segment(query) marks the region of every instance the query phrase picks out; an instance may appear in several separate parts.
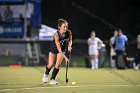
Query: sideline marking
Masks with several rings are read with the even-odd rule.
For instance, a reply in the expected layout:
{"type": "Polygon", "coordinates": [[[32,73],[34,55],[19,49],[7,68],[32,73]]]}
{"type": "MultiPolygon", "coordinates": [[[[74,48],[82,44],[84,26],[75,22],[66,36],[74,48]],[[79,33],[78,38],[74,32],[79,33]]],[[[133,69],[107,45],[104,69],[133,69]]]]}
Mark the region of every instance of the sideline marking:
{"type": "Polygon", "coordinates": [[[59,88],[71,88],[84,87],[95,87],[93,86],[98,87],[98,86],[101,87],[120,87],[118,86],[127,87],[135,87],[140,86],[140,85],[135,85],[137,86],[131,85],[82,85],[84,86],[80,85],[82,86],[59,86],[45,87],[32,87],[30,88],[31,87],[27,88],[29,87],[25,88],[9,89],[1,89],[0,91],[4,91],[17,90],[24,90],[37,89],[46,89],[44,88],[48,89],[59,88]]]}
{"type": "Polygon", "coordinates": [[[32,88],[28,87],[30,88],[26,87],[28,88],[23,88],[11,89],[1,89],[0,91],[4,91],[17,90],[23,90],[27,89],[25,90],[33,89],[37,89],[50,88],[50,89],[53,88],[75,88],[80,86],[53,86],[51,87],[30,87],[32,88]]]}

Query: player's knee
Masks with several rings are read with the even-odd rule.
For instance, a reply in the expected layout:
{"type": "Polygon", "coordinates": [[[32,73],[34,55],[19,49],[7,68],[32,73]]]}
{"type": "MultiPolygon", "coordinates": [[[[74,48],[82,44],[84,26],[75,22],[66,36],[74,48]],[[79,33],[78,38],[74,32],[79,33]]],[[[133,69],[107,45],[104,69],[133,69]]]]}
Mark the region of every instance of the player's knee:
{"type": "Polygon", "coordinates": [[[48,64],[47,66],[50,70],[53,66],[53,64],[48,64]]]}
{"type": "Polygon", "coordinates": [[[59,69],[61,65],[62,64],[57,64],[56,63],[55,68],[59,69]]]}

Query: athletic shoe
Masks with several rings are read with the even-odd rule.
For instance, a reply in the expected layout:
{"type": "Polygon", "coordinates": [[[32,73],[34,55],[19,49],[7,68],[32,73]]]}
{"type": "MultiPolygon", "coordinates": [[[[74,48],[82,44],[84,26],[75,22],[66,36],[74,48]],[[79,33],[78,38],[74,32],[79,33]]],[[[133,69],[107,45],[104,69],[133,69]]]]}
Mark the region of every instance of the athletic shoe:
{"type": "Polygon", "coordinates": [[[47,76],[44,72],[44,75],[42,79],[43,82],[46,83],[48,82],[48,74],[47,76]]]}
{"type": "Polygon", "coordinates": [[[54,85],[58,84],[58,82],[57,82],[53,79],[52,79],[49,84],[54,85]]]}
{"type": "Polygon", "coordinates": [[[138,70],[139,68],[139,66],[137,66],[133,69],[138,70]]]}
{"type": "Polygon", "coordinates": [[[90,68],[93,70],[96,68],[92,67],[90,68]]]}

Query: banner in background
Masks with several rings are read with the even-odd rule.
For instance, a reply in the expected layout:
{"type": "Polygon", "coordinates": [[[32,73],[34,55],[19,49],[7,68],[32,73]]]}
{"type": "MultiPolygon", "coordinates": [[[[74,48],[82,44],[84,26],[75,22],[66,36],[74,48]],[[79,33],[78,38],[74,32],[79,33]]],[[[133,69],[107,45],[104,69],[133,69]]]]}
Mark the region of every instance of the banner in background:
{"type": "Polygon", "coordinates": [[[23,38],[24,34],[24,23],[22,22],[5,22],[2,24],[0,24],[0,38],[23,38]]]}
{"type": "Polygon", "coordinates": [[[33,26],[38,28],[41,27],[41,0],[27,0],[31,5],[32,3],[33,9],[31,17],[32,22],[33,26]]]}
{"type": "MultiPolygon", "coordinates": [[[[22,15],[23,19],[26,18],[31,20],[31,22],[30,22],[32,27],[39,28],[41,27],[41,0],[27,0],[26,6],[25,3],[20,5],[16,5],[16,2],[13,6],[13,4],[11,5],[7,4],[9,5],[3,4],[5,5],[0,5],[0,14],[2,22],[0,22],[0,38],[3,37],[16,37],[17,34],[17,37],[23,37],[23,36],[25,32],[24,28],[24,24],[28,24],[26,25],[30,24],[26,22],[27,23],[23,23],[26,21],[18,22],[22,20],[20,20],[20,15],[22,15]],[[11,10],[13,13],[12,12],[13,16],[12,14],[13,21],[9,23],[7,22],[5,22],[5,17],[4,12],[6,11],[7,7],[8,6],[9,6],[11,10]],[[17,31],[18,30],[20,31],[17,31]]],[[[8,2],[12,1],[12,0],[2,0],[4,3],[4,1],[6,2],[10,1],[8,2]]],[[[18,0],[13,0],[14,1],[18,1],[18,0]]],[[[19,0],[19,1],[21,1],[23,0],[19,0]]]]}

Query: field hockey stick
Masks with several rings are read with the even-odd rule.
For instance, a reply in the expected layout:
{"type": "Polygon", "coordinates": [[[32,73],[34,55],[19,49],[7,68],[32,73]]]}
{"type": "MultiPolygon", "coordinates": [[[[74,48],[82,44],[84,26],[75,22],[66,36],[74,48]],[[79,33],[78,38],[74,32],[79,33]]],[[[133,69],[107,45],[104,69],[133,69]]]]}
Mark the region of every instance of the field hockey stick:
{"type": "Polygon", "coordinates": [[[69,59],[69,62],[66,63],[66,82],[67,84],[69,80],[68,77],[68,70],[70,59],[70,52],[67,51],[66,55],[69,59]]]}
{"type": "Polygon", "coordinates": [[[68,63],[66,63],[66,82],[67,84],[69,80],[68,77],[68,63]]]}

